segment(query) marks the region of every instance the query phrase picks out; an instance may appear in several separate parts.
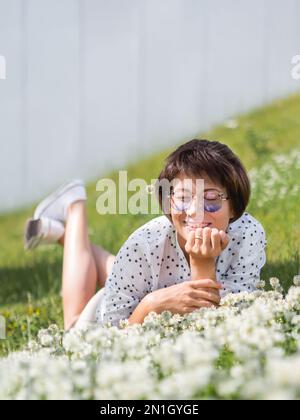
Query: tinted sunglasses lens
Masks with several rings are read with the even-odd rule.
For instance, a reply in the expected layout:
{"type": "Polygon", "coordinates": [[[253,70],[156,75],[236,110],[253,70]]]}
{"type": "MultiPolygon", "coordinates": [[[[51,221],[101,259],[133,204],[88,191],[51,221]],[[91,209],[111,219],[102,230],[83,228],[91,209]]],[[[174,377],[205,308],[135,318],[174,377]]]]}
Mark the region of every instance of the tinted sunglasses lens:
{"type": "Polygon", "coordinates": [[[185,211],[189,208],[191,203],[189,199],[181,200],[183,199],[179,198],[173,196],[172,198],[171,196],[171,204],[173,208],[174,209],[181,212],[185,211]]]}
{"type": "Polygon", "coordinates": [[[189,204],[182,202],[175,202],[177,203],[172,202],[172,207],[176,210],[181,212],[185,211],[189,208],[189,204]]]}
{"type": "Polygon", "coordinates": [[[205,200],[204,205],[204,210],[207,212],[216,212],[220,210],[222,206],[222,202],[218,200],[213,200],[215,201],[211,202],[205,200]]]}
{"type": "MultiPolygon", "coordinates": [[[[222,207],[222,200],[214,195],[212,194],[208,194],[204,200],[204,211],[213,213],[219,211],[222,207]]],[[[188,210],[191,204],[192,200],[190,197],[185,197],[183,200],[182,197],[176,197],[172,196],[171,199],[171,204],[173,208],[174,209],[181,212],[188,210]]]]}

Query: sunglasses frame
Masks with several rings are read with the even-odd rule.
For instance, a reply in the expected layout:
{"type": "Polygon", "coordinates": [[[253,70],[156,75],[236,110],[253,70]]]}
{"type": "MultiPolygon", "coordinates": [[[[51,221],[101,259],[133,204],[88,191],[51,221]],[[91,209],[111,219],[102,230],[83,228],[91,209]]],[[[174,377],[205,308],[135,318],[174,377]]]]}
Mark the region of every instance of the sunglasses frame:
{"type": "MultiPolygon", "coordinates": [[[[183,212],[189,209],[194,198],[195,198],[195,194],[192,194],[192,198],[190,202],[188,207],[182,210],[176,207],[172,199],[175,193],[173,190],[167,197],[170,199],[171,206],[172,206],[174,210],[183,212]],[[172,204],[173,202],[173,206],[172,204]]],[[[222,201],[226,201],[230,199],[227,195],[227,197],[225,197],[225,193],[217,191],[218,190],[212,189],[211,189],[204,191],[207,192],[212,191],[216,191],[217,195],[218,195],[220,200],[221,200],[221,207],[217,210],[213,212],[207,211],[204,207],[204,211],[206,211],[212,213],[219,211],[222,207],[222,201]]],[[[210,200],[204,198],[204,200],[210,200]]]]}

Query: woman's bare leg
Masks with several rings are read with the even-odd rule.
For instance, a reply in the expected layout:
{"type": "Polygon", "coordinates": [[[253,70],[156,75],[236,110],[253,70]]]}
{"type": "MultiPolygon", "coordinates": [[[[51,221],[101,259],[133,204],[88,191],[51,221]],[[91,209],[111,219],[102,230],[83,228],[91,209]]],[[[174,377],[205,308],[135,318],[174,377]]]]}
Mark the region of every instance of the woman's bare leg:
{"type": "Polygon", "coordinates": [[[63,243],[64,243],[63,273],[62,276],[62,291],[64,314],[64,321],[65,329],[69,329],[76,321],[84,308],[88,302],[95,294],[98,277],[98,272],[94,257],[94,250],[99,260],[100,278],[102,282],[107,272],[101,271],[103,267],[108,267],[105,269],[109,271],[112,257],[107,256],[107,250],[103,253],[91,246],[88,235],[88,230],[86,209],[86,205],[85,201],[79,201],[69,206],[65,232],[63,243]]]}
{"type": "Polygon", "coordinates": [[[97,281],[100,287],[100,288],[104,287],[106,280],[110,273],[112,269],[112,267],[116,257],[112,254],[106,250],[99,246],[91,243],[91,247],[93,255],[97,270],[97,281]]]}
{"type": "MultiPolygon", "coordinates": [[[[100,288],[105,287],[105,282],[111,271],[114,262],[116,257],[112,254],[100,246],[92,243],[90,243],[91,248],[96,266],[97,272],[97,283],[100,288]]],[[[65,235],[57,242],[64,247],[65,235]]]]}

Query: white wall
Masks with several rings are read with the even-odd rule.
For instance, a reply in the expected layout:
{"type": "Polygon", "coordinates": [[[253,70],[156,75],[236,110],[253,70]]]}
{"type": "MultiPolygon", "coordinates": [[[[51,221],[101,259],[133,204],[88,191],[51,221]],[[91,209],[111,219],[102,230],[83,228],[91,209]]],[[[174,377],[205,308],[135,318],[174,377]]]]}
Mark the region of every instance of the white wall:
{"type": "Polygon", "coordinates": [[[291,58],[299,53],[300,25],[300,0],[42,0],[0,0],[0,54],[6,59],[6,80],[0,80],[0,211],[31,203],[70,177],[82,177],[87,180],[99,176],[112,168],[120,168],[128,162],[177,142],[228,118],[300,89],[300,82],[291,78],[291,58]]]}

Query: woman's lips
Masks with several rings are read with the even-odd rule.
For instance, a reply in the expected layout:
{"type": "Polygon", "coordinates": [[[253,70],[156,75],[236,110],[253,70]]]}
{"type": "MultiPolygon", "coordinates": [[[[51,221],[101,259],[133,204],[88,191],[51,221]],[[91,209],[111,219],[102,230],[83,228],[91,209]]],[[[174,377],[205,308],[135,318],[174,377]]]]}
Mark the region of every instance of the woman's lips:
{"type": "Polygon", "coordinates": [[[189,230],[194,230],[198,228],[202,228],[209,227],[213,224],[212,223],[208,223],[194,224],[185,223],[185,227],[189,230]]]}

